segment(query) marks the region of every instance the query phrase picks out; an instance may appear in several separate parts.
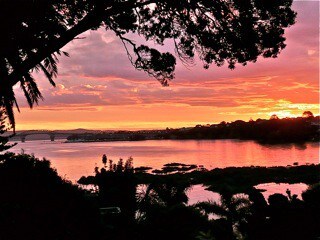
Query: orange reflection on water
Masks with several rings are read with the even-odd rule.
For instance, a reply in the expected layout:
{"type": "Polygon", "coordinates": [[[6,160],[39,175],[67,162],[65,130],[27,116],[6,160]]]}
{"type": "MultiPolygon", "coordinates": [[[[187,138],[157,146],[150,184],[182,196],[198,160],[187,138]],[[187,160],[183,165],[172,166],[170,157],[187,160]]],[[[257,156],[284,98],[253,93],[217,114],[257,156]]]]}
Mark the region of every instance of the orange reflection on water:
{"type": "Polygon", "coordinates": [[[102,155],[106,154],[108,158],[117,161],[120,157],[125,159],[132,156],[134,160],[134,166],[149,166],[155,169],[161,168],[164,164],[174,162],[202,165],[208,169],[217,168],[249,166],[283,166],[292,165],[297,161],[300,165],[305,164],[319,163],[319,147],[318,143],[308,143],[304,145],[295,145],[291,144],[277,145],[262,145],[258,144],[253,141],[227,140],[185,140],[181,141],[177,140],[149,140],[151,141],[123,142],[102,142],[80,143],[70,143],[42,141],[28,141],[24,143],[20,143],[12,149],[15,152],[20,152],[22,147],[26,153],[34,153],[36,157],[40,158],[45,157],[50,160],[60,175],[74,181],[78,180],[82,175],[93,175],[95,166],[102,166],[101,159],[102,155]]]}

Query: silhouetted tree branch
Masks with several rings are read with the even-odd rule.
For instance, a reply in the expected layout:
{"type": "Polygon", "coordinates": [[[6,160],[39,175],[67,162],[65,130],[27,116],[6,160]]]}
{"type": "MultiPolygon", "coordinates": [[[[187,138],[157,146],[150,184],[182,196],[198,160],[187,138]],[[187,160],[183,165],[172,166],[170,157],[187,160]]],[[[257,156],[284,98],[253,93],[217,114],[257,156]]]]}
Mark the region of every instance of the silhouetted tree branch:
{"type": "Polygon", "coordinates": [[[176,61],[172,53],[161,53],[157,50],[144,45],[138,46],[125,35],[130,32],[139,34],[149,41],[162,45],[167,38],[173,40],[177,56],[185,63],[193,63],[196,55],[201,59],[205,68],[212,64],[222,66],[225,62],[231,70],[237,63],[245,65],[249,62],[255,62],[259,56],[268,57],[276,57],[285,46],[284,29],[288,27],[294,23],[296,14],[291,9],[292,0],[225,0],[209,1],[205,0],[197,1],[189,0],[173,1],[165,0],[161,1],[135,0],[120,1],[94,0],[55,0],[51,1],[31,0],[17,1],[2,0],[1,4],[0,17],[0,30],[2,34],[2,46],[0,50],[0,105],[5,108],[10,121],[14,125],[13,105],[17,105],[13,86],[19,83],[31,108],[43,97],[32,75],[33,71],[42,71],[53,86],[54,80],[58,73],[57,65],[60,54],[69,55],[60,49],[79,35],[88,30],[95,30],[102,26],[107,30],[114,31],[123,43],[131,45],[130,49],[126,48],[130,61],[135,68],[146,72],[157,79],[165,86],[173,79],[176,61]]]}

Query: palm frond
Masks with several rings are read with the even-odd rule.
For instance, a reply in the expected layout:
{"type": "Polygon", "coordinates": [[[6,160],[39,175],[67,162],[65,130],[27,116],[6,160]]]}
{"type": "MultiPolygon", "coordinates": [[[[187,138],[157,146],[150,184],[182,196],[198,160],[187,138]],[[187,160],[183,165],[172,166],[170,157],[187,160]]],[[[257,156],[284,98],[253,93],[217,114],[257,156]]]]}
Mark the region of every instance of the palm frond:
{"type": "Polygon", "coordinates": [[[47,78],[51,85],[55,87],[56,85],[53,79],[53,75],[52,71],[51,74],[40,62],[39,66],[47,78]]]}
{"type": "MultiPolygon", "coordinates": [[[[15,120],[13,108],[13,103],[14,103],[13,99],[8,99],[9,100],[4,100],[4,106],[6,114],[10,122],[13,127],[13,131],[15,134],[15,120]]],[[[14,94],[12,90],[13,96],[15,99],[14,94]]]]}
{"type": "Polygon", "coordinates": [[[44,59],[44,66],[49,73],[50,73],[52,77],[56,77],[58,73],[57,65],[58,61],[58,60],[54,54],[51,55],[44,59]]]}
{"type": "Polygon", "coordinates": [[[64,51],[61,52],[67,57],[70,57],[69,53],[64,51]]]}
{"type": "Polygon", "coordinates": [[[21,79],[20,84],[21,82],[21,87],[24,93],[28,103],[31,109],[34,105],[34,104],[38,104],[39,100],[39,99],[43,100],[43,97],[33,77],[28,73],[21,79]]]}
{"type": "Polygon", "coordinates": [[[243,195],[234,195],[232,198],[230,203],[235,209],[239,209],[244,207],[246,208],[250,207],[252,203],[248,197],[249,196],[243,195]]]}
{"type": "Polygon", "coordinates": [[[18,112],[20,113],[20,109],[17,101],[15,97],[14,98],[14,103],[16,107],[18,112]]]}
{"type": "Polygon", "coordinates": [[[199,210],[203,210],[206,214],[215,214],[222,217],[226,217],[228,214],[228,209],[223,205],[219,203],[212,201],[207,201],[205,202],[201,202],[194,205],[195,207],[201,209],[199,210]]]}

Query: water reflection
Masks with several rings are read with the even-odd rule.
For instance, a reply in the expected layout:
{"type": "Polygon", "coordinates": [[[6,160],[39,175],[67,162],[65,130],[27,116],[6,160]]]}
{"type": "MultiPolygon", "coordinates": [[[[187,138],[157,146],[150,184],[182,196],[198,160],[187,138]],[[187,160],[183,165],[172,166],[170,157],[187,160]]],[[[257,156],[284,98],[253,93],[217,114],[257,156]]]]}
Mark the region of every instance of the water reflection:
{"type": "Polygon", "coordinates": [[[302,192],[304,192],[308,187],[309,186],[303,183],[292,184],[282,183],[276,183],[272,182],[274,183],[270,183],[260,184],[255,186],[256,189],[263,190],[262,195],[263,193],[264,198],[267,200],[270,195],[277,193],[283,194],[283,195],[287,196],[286,190],[287,191],[289,189],[292,195],[296,194],[299,199],[303,199],[301,197],[302,192]]]}
{"type": "Polygon", "coordinates": [[[50,160],[60,175],[76,182],[81,176],[93,174],[95,166],[101,167],[101,156],[105,154],[111,159],[116,161],[121,157],[125,159],[130,156],[134,157],[134,166],[149,166],[159,170],[164,164],[174,162],[202,165],[206,168],[210,169],[218,167],[223,168],[233,166],[239,167],[244,166],[284,166],[291,165],[296,161],[300,165],[319,162],[319,147],[318,143],[308,143],[303,147],[291,144],[287,145],[262,145],[258,144],[253,141],[229,140],[185,140],[181,141],[177,140],[161,140],[130,142],[102,142],[80,143],[63,143],[64,139],[56,142],[44,141],[30,141],[16,145],[11,151],[20,152],[23,148],[25,153],[33,153],[40,158],[45,157],[50,160]]]}
{"type": "Polygon", "coordinates": [[[188,201],[188,205],[192,205],[197,203],[200,202],[210,201],[219,202],[221,201],[221,197],[219,193],[206,190],[206,186],[205,188],[202,184],[196,184],[198,185],[194,185],[187,191],[187,195],[189,199],[188,201]]]}

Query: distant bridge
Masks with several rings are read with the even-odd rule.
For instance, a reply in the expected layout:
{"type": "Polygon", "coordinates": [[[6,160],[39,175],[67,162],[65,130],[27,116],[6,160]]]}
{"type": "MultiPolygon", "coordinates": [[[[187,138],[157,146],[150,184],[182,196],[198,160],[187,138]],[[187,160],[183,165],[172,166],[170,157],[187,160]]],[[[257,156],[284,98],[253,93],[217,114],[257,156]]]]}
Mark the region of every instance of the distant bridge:
{"type": "Polygon", "coordinates": [[[17,133],[14,137],[16,138],[20,138],[21,142],[25,142],[26,141],[26,137],[30,135],[48,135],[51,141],[54,141],[57,135],[69,136],[73,134],[71,131],[70,133],[66,132],[53,131],[45,130],[32,130],[28,131],[25,131],[17,133]]]}

